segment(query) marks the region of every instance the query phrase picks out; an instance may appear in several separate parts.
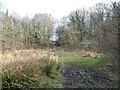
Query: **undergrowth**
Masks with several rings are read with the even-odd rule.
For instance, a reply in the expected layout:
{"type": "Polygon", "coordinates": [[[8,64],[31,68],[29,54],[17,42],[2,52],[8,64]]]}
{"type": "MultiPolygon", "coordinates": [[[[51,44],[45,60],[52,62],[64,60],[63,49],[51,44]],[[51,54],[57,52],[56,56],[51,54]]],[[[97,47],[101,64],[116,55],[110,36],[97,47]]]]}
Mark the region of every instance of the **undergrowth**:
{"type": "MultiPolygon", "coordinates": [[[[58,65],[54,59],[50,59],[50,53],[49,56],[48,56],[44,58],[40,57],[42,58],[34,57],[30,58],[30,55],[29,58],[27,58],[27,56],[22,57],[22,56],[20,57],[24,59],[22,60],[19,58],[18,57],[16,61],[13,57],[12,59],[14,60],[12,61],[8,61],[8,63],[4,63],[2,69],[2,88],[38,88],[44,86],[49,82],[49,84],[55,86],[53,85],[57,83],[52,83],[48,81],[56,80],[56,78],[58,75],[58,68],[57,70],[58,65]],[[27,60],[24,60],[25,59],[27,60]]],[[[5,58],[5,61],[7,61],[6,59],[8,58],[5,58]]],[[[33,55],[33,51],[32,53],[31,55],[33,55]]],[[[3,59],[4,61],[4,58],[3,59]]]]}

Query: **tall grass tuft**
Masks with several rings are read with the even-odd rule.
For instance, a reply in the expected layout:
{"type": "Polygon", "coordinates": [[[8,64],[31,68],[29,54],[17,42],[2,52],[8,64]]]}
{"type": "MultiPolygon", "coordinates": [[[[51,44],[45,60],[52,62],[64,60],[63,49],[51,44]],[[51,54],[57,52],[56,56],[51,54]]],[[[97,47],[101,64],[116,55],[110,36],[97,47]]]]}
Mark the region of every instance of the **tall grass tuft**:
{"type": "Polygon", "coordinates": [[[53,67],[55,63],[56,62],[51,61],[50,63],[43,68],[43,73],[44,71],[46,75],[49,76],[52,72],[53,67]]]}

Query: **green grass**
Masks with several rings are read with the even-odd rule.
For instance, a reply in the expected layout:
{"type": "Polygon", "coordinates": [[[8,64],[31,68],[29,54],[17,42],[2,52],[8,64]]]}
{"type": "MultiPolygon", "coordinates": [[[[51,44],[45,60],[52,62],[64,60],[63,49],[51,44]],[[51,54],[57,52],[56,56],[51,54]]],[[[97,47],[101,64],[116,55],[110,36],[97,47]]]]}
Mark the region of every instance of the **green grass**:
{"type": "Polygon", "coordinates": [[[48,77],[46,77],[46,81],[39,87],[41,88],[62,88],[62,85],[60,84],[58,78],[60,78],[56,76],[56,78],[54,79],[52,79],[48,77]]]}
{"type": "Polygon", "coordinates": [[[71,52],[56,52],[56,54],[57,54],[59,58],[58,57],[60,63],[61,62],[72,62],[77,63],[81,66],[95,67],[102,65],[102,64],[105,60],[104,57],[89,57],[91,56],[87,57],[76,56],[71,52]]]}

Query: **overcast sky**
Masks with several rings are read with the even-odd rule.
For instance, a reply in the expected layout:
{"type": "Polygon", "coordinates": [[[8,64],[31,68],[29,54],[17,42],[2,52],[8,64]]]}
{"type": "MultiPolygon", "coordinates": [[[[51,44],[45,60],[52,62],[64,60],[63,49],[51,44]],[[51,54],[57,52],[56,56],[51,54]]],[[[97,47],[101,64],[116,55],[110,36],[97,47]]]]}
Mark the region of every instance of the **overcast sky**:
{"type": "Polygon", "coordinates": [[[30,16],[30,17],[37,13],[45,13],[52,14],[53,17],[57,19],[59,19],[64,16],[67,16],[71,11],[85,7],[87,8],[94,5],[95,4],[100,2],[104,2],[119,1],[117,0],[3,0],[4,4],[5,4],[5,8],[9,10],[9,13],[15,13],[20,16],[30,16]]]}

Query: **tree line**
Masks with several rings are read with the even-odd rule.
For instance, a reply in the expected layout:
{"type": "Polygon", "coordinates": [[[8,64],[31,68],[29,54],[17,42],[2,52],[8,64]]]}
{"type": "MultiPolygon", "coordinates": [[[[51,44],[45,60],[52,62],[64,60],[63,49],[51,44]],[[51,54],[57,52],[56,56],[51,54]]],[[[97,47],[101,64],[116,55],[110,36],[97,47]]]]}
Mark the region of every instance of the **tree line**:
{"type": "Polygon", "coordinates": [[[74,48],[72,49],[77,49],[82,47],[83,48],[81,45],[86,46],[85,44],[89,44],[87,46],[88,50],[91,49],[93,50],[94,49],[96,50],[97,49],[100,51],[114,51],[117,47],[118,49],[118,40],[119,34],[118,32],[120,23],[120,2],[114,2],[112,3],[107,4],[103,3],[99,3],[97,4],[93,7],[88,10],[84,8],[85,9],[80,9],[72,12],[67,16],[62,18],[57,28],[56,29],[56,33],[58,37],[58,39],[56,43],[56,45],[64,47],[69,49],[74,48]],[[88,43],[86,42],[89,41],[88,43]]]}
{"type": "Polygon", "coordinates": [[[47,14],[37,14],[31,19],[30,19],[27,17],[21,18],[23,19],[18,18],[15,16],[9,15],[7,10],[6,14],[1,12],[1,17],[0,19],[1,27],[0,31],[2,36],[2,48],[5,49],[15,48],[16,49],[20,49],[28,47],[39,47],[37,48],[49,47],[52,42],[51,42],[50,38],[52,35],[52,31],[54,27],[54,19],[51,15],[47,14]]]}
{"type": "Polygon", "coordinates": [[[55,29],[58,38],[55,42],[55,45],[58,46],[70,49],[77,49],[85,47],[85,49],[92,50],[97,49],[101,51],[111,51],[117,48],[118,48],[118,41],[119,33],[118,33],[120,22],[120,2],[114,2],[107,4],[103,3],[99,3],[94,6],[94,7],[87,9],[85,9],[85,8],[73,11],[67,16],[62,18],[59,22],[57,28],[55,28],[55,19],[49,14],[36,14],[33,18],[23,17],[25,18],[20,18],[14,15],[9,15],[9,11],[7,10],[4,14],[1,10],[0,13],[0,32],[2,36],[2,43],[3,49],[6,49],[14,47],[17,49],[23,48],[31,46],[37,47],[40,48],[49,47],[54,44],[53,43],[50,39],[54,30],[55,29]]]}

